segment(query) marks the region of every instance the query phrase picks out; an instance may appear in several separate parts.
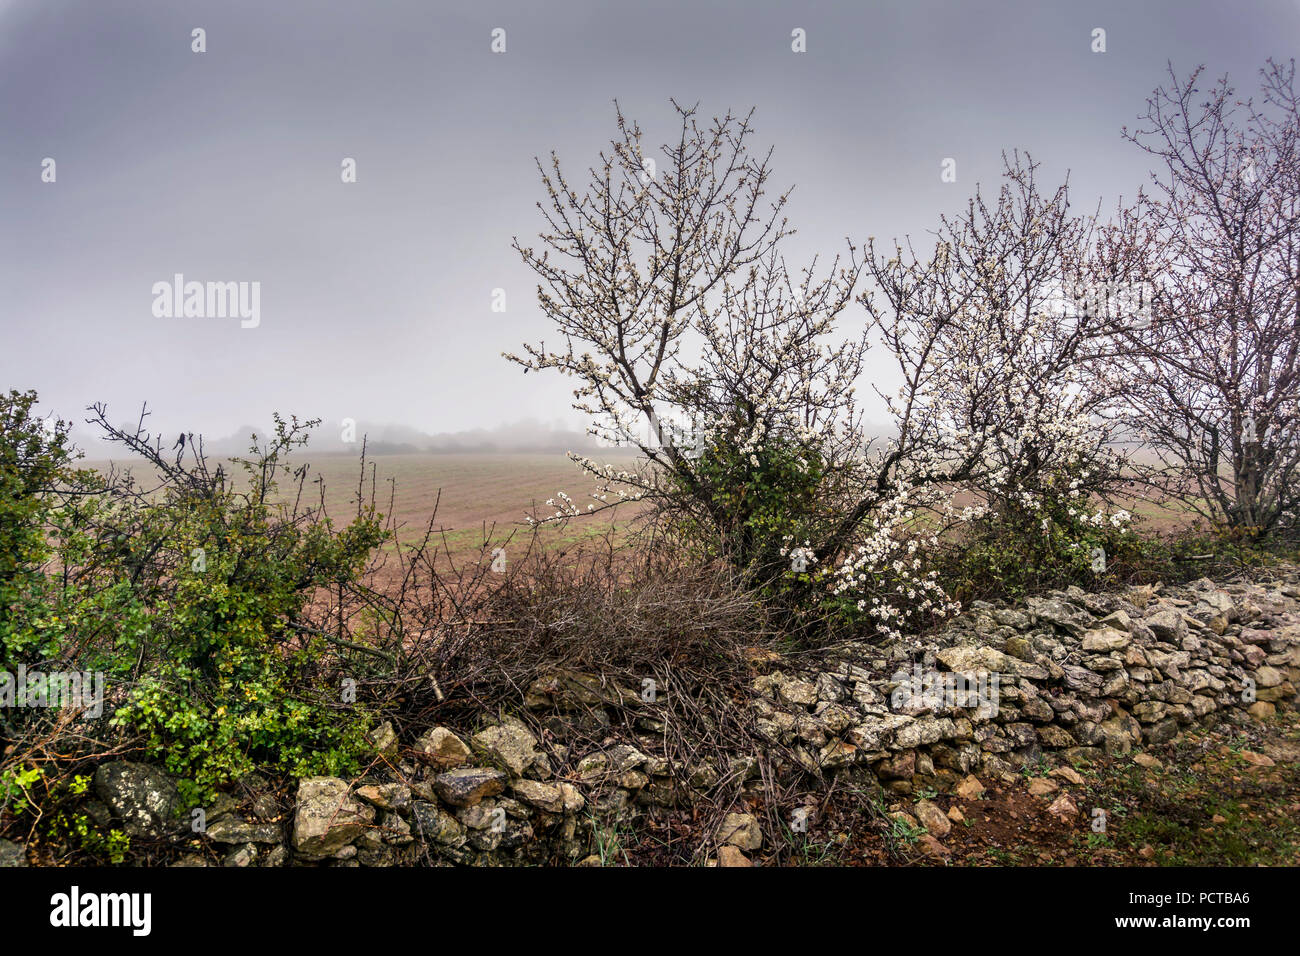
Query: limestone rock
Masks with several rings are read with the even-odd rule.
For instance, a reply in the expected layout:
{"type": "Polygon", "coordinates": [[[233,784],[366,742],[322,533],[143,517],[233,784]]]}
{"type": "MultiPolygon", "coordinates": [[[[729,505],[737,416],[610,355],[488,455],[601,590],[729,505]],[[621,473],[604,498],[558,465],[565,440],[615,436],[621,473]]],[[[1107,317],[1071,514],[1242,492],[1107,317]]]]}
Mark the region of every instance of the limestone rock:
{"type": "Polygon", "coordinates": [[[539,756],[536,751],[537,739],[523,723],[517,720],[507,720],[499,724],[487,728],[472,736],[472,749],[487,756],[491,761],[507,768],[513,777],[522,776],[524,772],[539,756]]]}
{"type": "Polygon", "coordinates": [[[530,706],[534,707],[550,705],[562,711],[570,711],[599,706],[623,707],[637,702],[640,698],[635,692],[600,676],[561,668],[549,672],[535,679],[528,689],[527,696],[530,706]]]}
{"type": "Polygon", "coordinates": [[[403,811],[409,808],[411,804],[411,792],[409,787],[399,783],[387,783],[375,785],[365,785],[357,789],[356,795],[367,802],[381,809],[403,811]]]}
{"type": "Polygon", "coordinates": [[[814,706],[818,701],[818,691],[816,685],[808,682],[791,680],[780,683],[776,689],[779,697],[784,703],[802,706],[814,706]]]}
{"type": "Polygon", "coordinates": [[[1276,707],[1273,703],[1265,701],[1257,701],[1248,708],[1248,713],[1257,720],[1266,720],[1274,716],[1276,712],[1276,707]]]}
{"type": "Polygon", "coordinates": [[[1076,785],[1081,785],[1085,782],[1083,777],[1075,770],[1071,767],[1067,766],[1062,766],[1054,769],[1050,772],[1050,776],[1059,778],[1076,785]]]}
{"type": "Polygon", "coordinates": [[[392,757],[398,753],[398,738],[390,721],[384,721],[367,735],[376,752],[382,756],[392,757]]]}
{"type": "Polygon", "coordinates": [[[1158,639],[1175,643],[1179,643],[1187,632],[1187,624],[1181,613],[1171,607],[1163,606],[1158,610],[1145,618],[1144,622],[1152,631],[1158,639]]]}
{"type": "Polygon", "coordinates": [[[94,776],[94,787],[99,797],[124,824],[123,829],[130,836],[150,838],[179,830],[181,826],[176,814],[180,808],[176,785],[164,772],[150,765],[125,761],[115,761],[100,765],[94,776]]]}
{"type": "Polygon", "coordinates": [[[952,822],[944,812],[933,802],[923,799],[916,804],[914,811],[918,822],[937,838],[941,839],[947,836],[951,829],[952,822]]]}
{"type": "Polygon", "coordinates": [[[1058,599],[1047,599],[1031,598],[1026,601],[1027,607],[1036,619],[1052,625],[1062,632],[1080,637],[1085,631],[1093,626],[1094,619],[1090,613],[1058,599]]]}
{"type": "Polygon", "coordinates": [[[352,797],[347,782],[335,777],[302,778],[299,785],[292,842],[295,851],[304,858],[321,859],[332,855],[358,838],[375,817],[375,809],[352,797]]]}
{"type": "Polygon", "coordinates": [[[1017,663],[1000,651],[990,647],[958,646],[943,649],[936,654],[936,659],[950,671],[959,672],[975,672],[984,671],[991,672],[1013,671],[1017,663]]]}
{"type": "Polygon", "coordinates": [[[25,847],[21,844],[0,838],[0,868],[29,867],[25,852],[25,847]]]}
{"type": "Polygon", "coordinates": [[[957,796],[964,800],[972,800],[979,799],[985,791],[986,787],[978,778],[973,775],[969,775],[963,779],[956,789],[957,796]]]}
{"type": "Polygon", "coordinates": [[[925,833],[918,839],[918,845],[925,855],[933,859],[947,860],[951,855],[951,851],[931,833],[925,833]]]}
{"type": "Polygon", "coordinates": [[[416,801],[412,809],[412,816],[418,831],[426,839],[443,846],[458,846],[464,843],[467,837],[465,827],[452,815],[436,804],[425,801],[416,801]]]}
{"type": "Polygon", "coordinates": [[[465,807],[474,805],[483,799],[501,793],[505,788],[507,776],[504,772],[492,769],[472,768],[464,768],[436,775],[431,782],[434,790],[444,801],[451,805],[465,807]]]}
{"type": "Polygon", "coordinates": [[[1266,768],[1275,766],[1275,762],[1268,756],[1250,751],[1243,751],[1239,754],[1243,760],[1252,766],[1258,768],[1266,768]]]}
{"type": "Polygon", "coordinates": [[[753,863],[738,847],[727,844],[719,847],[717,854],[717,867],[752,867],[753,863]]]}
{"type": "Polygon", "coordinates": [[[532,780],[521,779],[514,782],[511,786],[512,793],[525,803],[551,813],[563,813],[565,808],[565,801],[563,792],[556,786],[532,780]]]}
{"type": "Polygon", "coordinates": [[[617,744],[604,753],[613,772],[620,773],[636,770],[644,766],[649,758],[633,746],[626,744],[617,744]]]}
{"type": "Polygon", "coordinates": [[[228,853],[223,860],[222,866],[229,867],[242,868],[252,866],[256,861],[258,854],[257,846],[250,842],[237,847],[228,853]]]}
{"type": "Polygon", "coordinates": [[[1028,790],[1031,795],[1036,796],[1045,797],[1057,792],[1060,788],[1060,784],[1050,778],[1036,777],[1030,781],[1028,790]]]}
{"type": "Polygon", "coordinates": [[[1084,635],[1082,641],[1082,647],[1084,651],[1105,653],[1124,649],[1131,643],[1131,637],[1127,632],[1111,627],[1107,627],[1088,631],[1084,635]]]}
{"type": "Polygon", "coordinates": [[[1078,808],[1068,793],[1062,792],[1048,808],[1049,813],[1066,823],[1073,823],[1078,816],[1078,808]]]}
{"type": "Polygon", "coordinates": [[[464,765],[469,761],[471,754],[470,748],[452,731],[444,727],[435,727],[416,740],[413,748],[416,756],[442,769],[453,769],[464,765]]]}
{"type": "Polygon", "coordinates": [[[1258,688],[1269,688],[1278,686],[1283,682],[1284,678],[1281,672],[1274,668],[1269,666],[1262,666],[1257,669],[1254,674],[1254,679],[1258,688]]]}
{"type": "Polygon", "coordinates": [[[751,814],[728,813],[717,831],[716,837],[719,844],[729,844],[744,850],[757,850],[761,848],[763,839],[761,829],[755,816],[751,814]]]}
{"type": "Polygon", "coordinates": [[[212,841],[225,844],[274,844],[280,842],[282,835],[280,826],[276,824],[253,824],[233,816],[227,816],[207,826],[206,835],[212,841]]]}

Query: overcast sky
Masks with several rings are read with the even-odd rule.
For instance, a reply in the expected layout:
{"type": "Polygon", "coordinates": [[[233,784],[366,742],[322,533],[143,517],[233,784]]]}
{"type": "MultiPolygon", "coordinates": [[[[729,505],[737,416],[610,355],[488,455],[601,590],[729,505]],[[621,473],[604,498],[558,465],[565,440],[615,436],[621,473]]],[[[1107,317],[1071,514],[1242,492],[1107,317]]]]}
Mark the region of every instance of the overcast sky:
{"type": "Polygon", "coordinates": [[[790,258],[839,250],[845,239],[925,233],[943,211],[960,209],[977,182],[996,184],[1002,149],[1029,148],[1053,182],[1070,169],[1074,199],[1083,206],[1134,194],[1147,168],[1144,155],[1120,138],[1172,61],[1181,74],[1199,63],[1252,89],[1263,58],[1295,56],[1300,20],[1297,0],[1057,2],[725,2],[658,0],[652,3],[219,0],[0,0],[0,387],[38,388],[45,407],[80,420],[83,406],[102,400],[123,420],[147,399],[159,426],[221,435],[281,413],[401,423],[437,433],[529,417],[573,423],[565,379],[523,373],[499,355],[548,334],[535,301],[535,281],[510,248],[512,235],[529,241],[541,225],[534,155],[556,149],[573,172],[584,169],[613,134],[615,97],[655,144],[673,134],[668,98],[697,102],[706,114],[756,107],[756,141],[774,147],[775,182],[797,184],[789,213],[800,232],[790,258]],[[155,317],[153,286],[178,273],[188,280],[260,282],[260,325],[242,329],[238,319],[155,317]],[[341,183],[342,158],[357,160],[357,183],[341,183]],[[957,159],[957,183],[941,183],[940,162],[957,159]],[[790,51],[794,28],[806,30],[807,53],[790,51]],[[506,53],[491,52],[493,28],[506,30],[506,53]],[[494,288],[506,289],[506,313],[491,311],[494,288]],[[195,27],[206,30],[206,53],[190,50],[195,27]],[[1096,27],[1106,30],[1106,53],[1090,51],[1096,27]],[[56,182],[42,182],[44,159],[55,159],[56,182]]]}

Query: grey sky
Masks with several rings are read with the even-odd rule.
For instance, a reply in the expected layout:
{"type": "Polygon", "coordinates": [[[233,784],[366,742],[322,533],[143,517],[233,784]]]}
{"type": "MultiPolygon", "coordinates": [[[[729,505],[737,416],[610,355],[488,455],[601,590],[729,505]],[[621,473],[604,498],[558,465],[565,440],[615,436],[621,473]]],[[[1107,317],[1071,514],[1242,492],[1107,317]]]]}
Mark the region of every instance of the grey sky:
{"type": "Polygon", "coordinates": [[[839,251],[845,239],[922,233],[998,174],[1002,149],[1029,148],[1053,181],[1070,169],[1076,203],[1134,194],[1148,168],[1143,155],[1120,138],[1172,60],[1181,73],[1201,62],[1248,92],[1265,57],[1293,57],[1300,28],[1298,2],[1039,2],[755,3],[666,0],[635,4],[580,2],[479,3],[107,0],[0,0],[0,387],[38,388],[44,405],[72,418],[96,399],[124,419],[148,399],[158,426],[223,434],[280,412],[406,424],[443,432],[529,416],[575,423],[564,379],[523,374],[498,354],[546,335],[530,276],[510,248],[511,236],[532,237],[540,223],[534,156],[555,148],[572,171],[585,168],[614,132],[612,101],[616,96],[655,144],[669,135],[668,97],[695,103],[707,114],[756,106],[757,141],[775,146],[776,183],[797,183],[790,214],[800,231],[791,255],[839,251]],[[261,326],[241,330],[238,319],[154,318],[151,286],[180,272],[189,280],[261,282],[261,326]],[[342,158],[357,159],[358,183],[340,183],[342,158]],[[957,183],[939,181],[942,158],[957,159],[957,183]],[[207,53],[190,52],[193,27],[207,30],[207,53]],[[806,29],[808,53],[791,53],[790,32],[806,29]],[[1106,29],[1107,53],[1090,52],[1092,28],[1106,29]],[[494,27],[507,30],[507,53],[489,51],[494,27]],[[45,156],[57,161],[57,183],[40,181],[45,156]],[[507,292],[506,314],[489,310],[496,286],[507,292]]]}

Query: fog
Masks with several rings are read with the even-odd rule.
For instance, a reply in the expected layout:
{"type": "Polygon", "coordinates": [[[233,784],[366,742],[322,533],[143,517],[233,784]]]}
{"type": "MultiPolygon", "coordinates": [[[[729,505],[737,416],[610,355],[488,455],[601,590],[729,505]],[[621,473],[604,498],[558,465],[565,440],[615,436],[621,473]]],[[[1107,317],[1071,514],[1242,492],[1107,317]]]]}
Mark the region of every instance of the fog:
{"type": "MultiPolygon", "coordinates": [[[[1291,56],[1300,21],[1296,3],[1122,2],[1092,4],[921,2],[891,4],[668,2],[620,6],[591,2],[433,4],[426,2],[316,3],[15,0],[0,4],[0,385],[40,390],[43,408],[79,421],[90,402],[107,401],[113,420],[130,419],[147,400],[157,429],[228,437],[269,423],[272,412],[366,423],[371,433],[440,435],[535,419],[540,430],[583,431],[565,379],[523,373],[500,355],[547,336],[532,277],[509,246],[514,235],[529,242],[541,225],[535,156],[555,150],[573,173],[586,168],[614,133],[614,98],[656,144],[673,134],[670,96],[713,114],[755,107],[756,143],[774,147],[775,184],[793,184],[791,262],[842,249],[846,237],[923,235],[944,211],[960,210],[977,183],[996,184],[1003,150],[1029,149],[1051,182],[1070,172],[1076,204],[1108,208],[1145,182],[1147,158],[1120,138],[1171,61],[1181,73],[1201,63],[1248,91],[1265,56],[1291,56]],[[192,316],[160,294],[183,282],[240,284],[223,315],[192,316]],[[941,182],[940,163],[955,158],[956,183],[941,182]],[[790,49],[794,29],[806,32],[807,52],[790,49]],[[1106,51],[1092,52],[1094,29],[1105,29],[1106,51]],[[491,51],[495,29],[505,30],[505,53],[491,51]],[[195,28],[203,30],[205,52],[193,51],[195,28]],[[343,182],[346,160],[355,162],[355,182],[343,182]]],[[[889,384],[882,357],[871,368],[872,381],[889,384]]]]}

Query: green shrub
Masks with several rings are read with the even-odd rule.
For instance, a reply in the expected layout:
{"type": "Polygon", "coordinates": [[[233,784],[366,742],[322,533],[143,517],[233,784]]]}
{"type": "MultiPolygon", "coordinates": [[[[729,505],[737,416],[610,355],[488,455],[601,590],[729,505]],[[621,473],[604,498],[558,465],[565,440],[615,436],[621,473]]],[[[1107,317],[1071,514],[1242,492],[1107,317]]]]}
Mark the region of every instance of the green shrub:
{"type": "MultiPolygon", "coordinates": [[[[0,579],[8,605],[2,629],[6,662],[103,673],[113,705],[108,723],[125,740],[181,778],[182,796],[193,803],[209,798],[217,786],[257,769],[301,775],[345,772],[356,767],[364,749],[368,713],[341,693],[342,679],[364,677],[372,657],[356,661],[327,634],[307,626],[309,605],[323,589],[334,595],[355,584],[387,534],[373,506],[362,508],[348,525],[337,528],[323,510],[295,505],[301,493],[278,494],[278,481],[293,473],[285,460],[313,425],[276,419],[276,434],[235,464],[243,477],[234,481],[199,457],[188,466],[166,458],[142,436],[108,428],[109,435],[158,470],[162,485],[144,490],[128,477],[79,474],[77,493],[61,497],[32,491],[72,480],[63,432],[50,441],[28,417],[34,395],[9,398],[5,415],[21,427],[5,430],[0,460],[28,462],[0,486],[0,513],[8,516],[1,533],[20,547],[20,561],[9,560],[0,579]]],[[[28,723],[54,720],[53,715],[27,709],[10,715],[15,735],[28,723]]],[[[12,757],[0,769],[17,772],[12,757]]]]}

